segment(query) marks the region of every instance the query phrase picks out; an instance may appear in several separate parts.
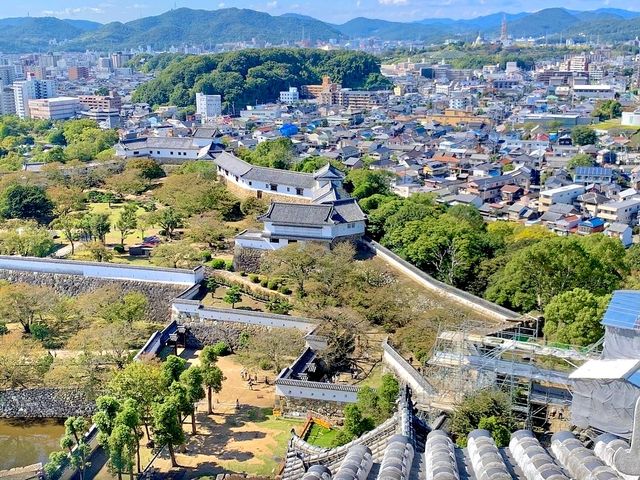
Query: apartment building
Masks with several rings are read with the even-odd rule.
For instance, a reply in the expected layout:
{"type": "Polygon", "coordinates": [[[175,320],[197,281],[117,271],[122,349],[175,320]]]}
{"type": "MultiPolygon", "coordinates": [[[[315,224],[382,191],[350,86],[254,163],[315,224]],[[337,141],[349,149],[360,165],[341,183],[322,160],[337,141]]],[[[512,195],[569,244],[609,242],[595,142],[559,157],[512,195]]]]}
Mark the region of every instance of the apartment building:
{"type": "Polygon", "coordinates": [[[198,92],[196,95],[196,112],[200,117],[202,123],[207,123],[222,115],[222,99],[221,95],[209,95],[198,92]]]}
{"type": "Polygon", "coordinates": [[[614,201],[603,204],[599,207],[599,216],[608,222],[613,222],[631,225],[637,224],[638,218],[638,213],[640,210],[640,199],[634,198],[624,200],[622,201],[614,201]]]}
{"type": "Polygon", "coordinates": [[[75,117],[80,109],[80,103],[78,97],[56,97],[48,99],[32,99],[28,101],[30,116],[31,118],[47,120],[62,120],[75,117]]]}
{"type": "Polygon", "coordinates": [[[57,94],[55,81],[51,80],[40,80],[36,79],[33,73],[29,73],[26,80],[22,81],[16,81],[13,85],[16,114],[21,118],[26,118],[30,117],[29,108],[29,100],[54,98],[57,94]]]}
{"type": "Polygon", "coordinates": [[[540,192],[539,205],[539,210],[543,212],[547,211],[553,204],[570,204],[574,203],[577,197],[585,193],[585,188],[581,185],[572,184],[540,192]]]}
{"type": "Polygon", "coordinates": [[[68,68],[68,79],[71,81],[76,81],[89,78],[89,68],[86,66],[73,66],[68,68]]]}
{"type": "Polygon", "coordinates": [[[113,91],[108,95],[104,96],[100,95],[85,95],[79,96],[79,102],[84,107],[91,110],[120,110],[122,106],[122,100],[118,93],[113,91]]]}

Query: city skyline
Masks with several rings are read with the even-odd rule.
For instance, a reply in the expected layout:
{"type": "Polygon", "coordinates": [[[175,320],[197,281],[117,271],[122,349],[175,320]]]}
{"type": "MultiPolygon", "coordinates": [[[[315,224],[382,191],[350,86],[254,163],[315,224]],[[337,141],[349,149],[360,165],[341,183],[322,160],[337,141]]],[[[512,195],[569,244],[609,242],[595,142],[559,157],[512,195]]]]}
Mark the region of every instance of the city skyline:
{"type": "Polygon", "coordinates": [[[26,4],[0,4],[0,17],[43,16],[54,16],[60,18],[83,19],[106,23],[114,21],[125,22],[148,16],[159,15],[175,7],[183,7],[212,10],[232,7],[253,9],[275,15],[294,13],[311,16],[325,22],[342,23],[357,17],[377,18],[394,21],[415,21],[427,18],[452,18],[456,19],[471,18],[504,11],[510,13],[516,13],[558,7],[583,11],[601,8],[628,8],[628,3],[623,0],[609,0],[604,2],[596,0],[568,0],[562,3],[555,0],[542,0],[535,4],[536,9],[531,9],[531,3],[521,0],[419,0],[349,0],[345,1],[331,0],[324,2],[297,0],[222,0],[215,2],[200,0],[185,1],[161,0],[150,2],[131,3],[123,0],[99,0],[93,3],[86,0],[31,0],[26,4]]]}

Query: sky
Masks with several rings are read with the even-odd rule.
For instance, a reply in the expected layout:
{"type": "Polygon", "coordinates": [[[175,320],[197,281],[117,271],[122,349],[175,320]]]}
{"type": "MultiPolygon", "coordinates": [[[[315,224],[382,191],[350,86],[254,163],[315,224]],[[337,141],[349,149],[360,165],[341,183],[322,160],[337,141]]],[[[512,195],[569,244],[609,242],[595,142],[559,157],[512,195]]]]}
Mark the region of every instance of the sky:
{"type": "Polygon", "coordinates": [[[0,0],[0,17],[33,16],[55,16],[61,18],[85,19],[105,23],[113,21],[128,21],[147,16],[160,14],[174,7],[186,7],[212,10],[229,7],[248,8],[267,12],[273,15],[279,15],[285,13],[298,13],[335,23],[341,23],[356,17],[379,18],[396,21],[412,21],[428,18],[444,17],[451,18],[470,18],[502,11],[513,13],[561,6],[568,9],[583,10],[591,10],[604,7],[629,8],[635,1],[619,0],[538,0],[534,3],[529,0],[26,0],[19,2],[0,0]]]}

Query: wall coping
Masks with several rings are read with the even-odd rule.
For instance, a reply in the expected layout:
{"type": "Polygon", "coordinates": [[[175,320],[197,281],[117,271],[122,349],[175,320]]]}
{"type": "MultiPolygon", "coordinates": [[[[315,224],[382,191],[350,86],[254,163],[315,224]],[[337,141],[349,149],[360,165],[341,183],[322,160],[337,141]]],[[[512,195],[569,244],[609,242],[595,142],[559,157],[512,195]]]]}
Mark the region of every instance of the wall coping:
{"type": "Polygon", "coordinates": [[[419,277],[442,294],[460,303],[472,303],[477,309],[481,310],[490,315],[499,317],[504,320],[511,321],[517,321],[521,318],[520,314],[453,286],[449,285],[434,278],[403,259],[392,251],[372,240],[364,237],[362,240],[365,245],[376,254],[381,253],[397,264],[396,266],[409,270],[413,274],[419,277]]]}
{"type": "Polygon", "coordinates": [[[289,386],[318,389],[339,391],[352,392],[357,393],[360,389],[359,387],[352,385],[345,385],[341,384],[329,383],[310,381],[299,380],[283,379],[277,379],[274,384],[278,385],[289,386]]]}
{"type": "Polygon", "coordinates": [[[304,317],[292,316],[253,311],[249,310],[238,310],[203,306],[198,300],[189,300],[177,299],[173,301],[173,305],[178,305],[182,303],[189,305],[198,304],[200,311],[205,312],[212,313],[244,315],[244,316],[264,319],[275,320],[304,323],[311,325],[317,325],[318,321],[304,317]]]}
{"type": "MultiPolygon", "coordinates": [[[[133,265],[113,263],[99,262],[81,261],[47,258],[23,256],[14,256],[0,255],[0,261],[5,260],[15,262],[26,261],[30,262],[54,264],[74,266],[88,266],[117,269],[115,268],[143,271],[159,271],[171,273],[186,274],[194,274],[204,268],[201,264],[193,269],[177,269],[160,267],[133,265]]],[[[16,268],[4,270],[18,270],[16,268]]],[[[162,283],[170,283],[168,282],[159,282],[162,283]]],[[[31,268],[27,270],[33,271],[31,268]]]]}

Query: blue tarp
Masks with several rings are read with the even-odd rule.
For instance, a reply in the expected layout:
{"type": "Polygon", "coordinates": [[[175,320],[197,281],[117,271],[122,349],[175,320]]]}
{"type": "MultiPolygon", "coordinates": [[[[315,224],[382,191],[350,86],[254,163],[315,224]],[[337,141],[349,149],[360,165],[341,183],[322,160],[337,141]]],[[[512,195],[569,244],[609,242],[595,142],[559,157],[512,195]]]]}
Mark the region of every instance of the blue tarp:
{"type": "Polygon", "coordinates": [[[279,130],[282,136],[289,137],[297,134],[299,130],[297,126],[292,124],[284,124],[279,130]]]}
{"type": "Polygon", "coordinates": [[[631,330],[640,330],[640,291],[623,290],[614,292],[601,324],[605,326],[631,330]]]}

